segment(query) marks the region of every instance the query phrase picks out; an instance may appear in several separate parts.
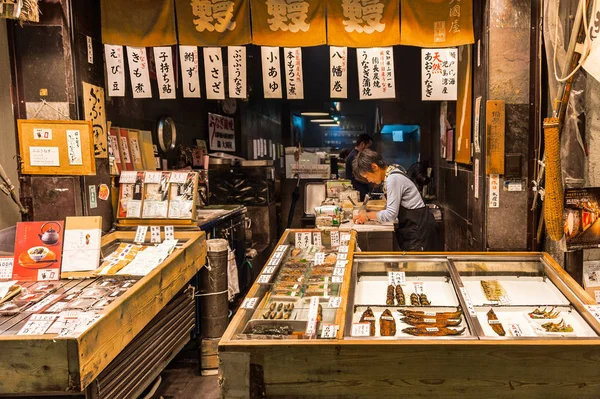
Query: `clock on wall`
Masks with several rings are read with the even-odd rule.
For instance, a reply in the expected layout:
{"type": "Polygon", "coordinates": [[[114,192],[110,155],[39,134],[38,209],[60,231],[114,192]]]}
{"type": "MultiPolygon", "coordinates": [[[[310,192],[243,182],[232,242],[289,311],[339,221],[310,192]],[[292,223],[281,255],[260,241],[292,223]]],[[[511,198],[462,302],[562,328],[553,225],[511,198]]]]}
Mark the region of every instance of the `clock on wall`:
{"type": "Polygon", "coordinates": [[[172,118],[164,116],[158,120],[157,129],[157,135],[159,146],[163,153],[167,153],[175,148],[177,135],[176,132],[176,127],[174,122],[172,118]]]}
{"type": "Polygon", "coordinates": [[[222,101],[222,106],[223,112],[229,115],[234,115],[237,109],[237,104],[236,99],[230,98],[229,98],[222,101]]]}

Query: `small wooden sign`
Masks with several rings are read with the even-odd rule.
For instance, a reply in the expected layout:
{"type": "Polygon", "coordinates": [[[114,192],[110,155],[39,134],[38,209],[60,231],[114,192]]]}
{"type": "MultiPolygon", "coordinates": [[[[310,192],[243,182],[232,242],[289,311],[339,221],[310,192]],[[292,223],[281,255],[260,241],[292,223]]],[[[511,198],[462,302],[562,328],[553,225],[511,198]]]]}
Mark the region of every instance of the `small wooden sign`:
{"type": "Polygon", "coordinates": [[[94,151],[94,141],[92,135],[92,125],[91,121],[47,120],[18,120],[18,129],[20,152],[22,160],[22,174],[58,175],[96,175],[96,170],[94,151]]]}
{"type": "Polygon", "coordinates": [[[505,134],[505,102],[500,100],[491,100],[486,102],[486,141],[487,157],[486,174],[493,174],[504,175],[505,134]]]}

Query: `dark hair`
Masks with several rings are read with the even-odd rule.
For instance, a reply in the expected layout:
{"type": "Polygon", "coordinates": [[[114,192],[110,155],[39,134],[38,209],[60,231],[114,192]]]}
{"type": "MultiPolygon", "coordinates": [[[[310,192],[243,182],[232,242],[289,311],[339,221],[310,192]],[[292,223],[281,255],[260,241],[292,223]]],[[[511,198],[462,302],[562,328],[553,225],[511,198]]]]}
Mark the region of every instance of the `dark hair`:
{"type": "Polygon", "coordinates": [[[350,150],[346,149],[342,149],[339,153],[338,157],[339,157],[340,160],[345,160],[349,154],[350,152],[350,150]]]}
{"type": "Polygon", "coordinates": [[[369,149],[366,149],[357,154],[357,155],[353,162],[353,172],[355,176],[359,176],[365,173],[369,172],[373,172],[373,164],[377,165],[380,168],[387,168],[388,164],[379,153],[369,149]]]}
{"type": "Polygon", "coordinates": [[[358,146],[363,143],[367,144],[373,141],[372,137],[370,135],[366,134],[362,134],[358,136],[356,142],[356,146],[358,146]]]}

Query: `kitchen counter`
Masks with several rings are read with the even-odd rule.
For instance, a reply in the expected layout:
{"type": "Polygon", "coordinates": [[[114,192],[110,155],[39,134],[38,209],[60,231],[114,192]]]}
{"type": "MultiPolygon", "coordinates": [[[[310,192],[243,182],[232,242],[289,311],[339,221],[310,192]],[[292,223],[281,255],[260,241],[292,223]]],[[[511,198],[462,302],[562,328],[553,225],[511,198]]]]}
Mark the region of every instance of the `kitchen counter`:
{"type": "Polygon", "coordinates": [[[374,221],[369,221],[364,224],[356,224],[351,221],[350,222],[344,223],[340,226],[340,231],[345,231],[354,230],[358,232],[394,232],[394,223],[386,223],[374,221]]]}

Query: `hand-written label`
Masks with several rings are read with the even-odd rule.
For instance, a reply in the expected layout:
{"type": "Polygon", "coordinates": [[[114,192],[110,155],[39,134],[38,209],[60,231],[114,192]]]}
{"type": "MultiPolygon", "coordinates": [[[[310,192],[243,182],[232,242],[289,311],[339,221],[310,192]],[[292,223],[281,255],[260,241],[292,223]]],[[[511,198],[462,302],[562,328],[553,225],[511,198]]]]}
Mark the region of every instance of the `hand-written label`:
{"type": "Polygon", "coordinates": [[[476,313],[473,304],[467,291],[466,287],[460,287],[460,290],[464,299],[470,315],[472,316],[476,316],[476,313]]]}
{"type": "Polygon", "coordinates": [[[331,246],[339,246],[340,244],[340,236],[339,231],[335,230],[330,232],[331,246]]]}
{"type": "Polygon", "coordinates": [[[435,324],[437,321],[437,319],[433,318],[424,318],[423,321],[424,323],[431,324],[435,324]]]}
{"type": "Polygon", "coordinates": [[[165,236],[165,240],[173,240],[175,239],[174,234],[174,226],[165,226],[164,228],[165,236]]]}
{"type": "Polygon", "coordinates": [[[330,297],[327,306],[330,308],[339,308],[341,304],[342,300],[342,298],[338,296],[334,296],[336,297],[330,297]]]}
{"type": "Polygon", "coordinates": [[[337,262],[336,260],[336,266],[334,266],[340,268],[344,268],[348,265],[348,261],[346,260],[338,260],[337,262]]]}
{"type": "Polygon", "coordinates": [[[520,337],[523,336],[523,333],[519,325],[517,324],[510,324],[509,327],[509,329],[512,335],[516,337],[520,337]]]}
{"type": "Polygon", "coordinates": [[[345,273],[345,268],[339,268],[335,267],[334,270],[333,274],[334,276],[338,276],[343,277],[345,273]]]}
{"type": "Polygon", "coordinates": [[[314,263],[314,265],[322,265],[324,264],[326,255],[322,252],[319,252],[315,254],[314,263]]]}
{"type": "Polygon", "coordinates": [[[296,248],[306,249],[307,248],[311,246],[311,236],[312,236],[310,232],[299,232],[295,233],[295,244],[296,248]]]}
{"type": "Polygon", "coordinates": [[[511,302],[509,297],[507,296],[501,296],[499,299],[500,304],[503,305],[509,305],[510,303],[511,302]]]}
{"type": "Polygon", "coordinates": [[[585,305],[586,308],[599,323],[600,321],[600,305],[585,305]]]}
{"type": "Polygon", "coordinates": [[[338,262],[340,260],[347,260],[348,256],[348,254],[346,253],[338,253],[337,258],[338,262]]]}
{"type": "Polygon", "coordinates": [[[277,258],[273,257],[274,258],[271,258],[268,264],[268,266],[278,266],[280,264],[281,260],[281,258],[277,258]]]}
{"type": "Polygon", "coordinates": [[[437,313],[435,312],[424,312],[424,316],[436,317],[437,315],[437,313]]]}
{"type": "Polygon", "coordinates": [[[405,272],[388,272],[388,284],[391,285],[405,285],[406,281],[405,272]]]}
{"type": "Polygon", "coordinates": [[[260,298],[252,297],[250,298],[248,298],[244,299],[243,304],[242,302],[241,308],[246,309],[254,309],[259,299],[260,298]]]}
{"type": "Polygon", "coordinates": [[[9,280],[12,278],[13,268],[13,264],[14,258],[10,257],[0,257],[0,280],[9,280]]]}
{"type": "Polygon", "coordinates": [[[318,313],[319,297],[311,297],[309,306],[308,315],[308,320],[306,330],[306,335],[310,337],[316,335],[317,319],[318,313]]]}
{"type": "Polygon", "coordinates": [[[276,266],[266,266],[264,269],[263,274],[273,274],[275,272],[276,268],[276,266]]]}
{"type": "Polygon", "coordinates": [[[122,184],[132,184],[136,182],[137,176],[137,172],[135,171],[122,171],[119,179],[119,183],[122,184]]]}
{"type": "Polygon", "coordinates": [[[261,274],[257,280],[257,282],[260,284],[267,284],[270,282],[272,275],[262,274],[262,276],[261,274]]]}
{"type": "Polygon", "coordinates": [[[313,235],[313,245],[318,246],[322,246],[322,239],[321,232],[314,232],[313,235]]]}
{"type": "Polygon", "coordinates": [[[331,339],[336,338],[337,332],[339,328],[339,326],[331,324],[324,324],[323,323],[320,337],[326,339],[331,339]]]}
{"type": "MultiPolygon", "coordinates": [[[[595,298],[596,302],[599,303],[600,303],[600,290],[596,290],[595,292],[594,290],[595,298]]],[[[2,265],[1,264],[1,260],[0,263],[0,272],[1,274],[1,269],[2,265]]],[[[0,278],[1,280],[1,275],[0,278]]]]}
{"type": "Polygon", "coordinates": [[[333,276],[331,280],[333,284],[334,283],[342,283],[343,281],[343,277],[339,276],[333,276]]]}
{"type": "Polygon", "coordinates": [[[158,184],[161,182],[162,172],[145,172],[144,179],[144,183],[149,183],[158,184]]]}
{"type": "Polygon", "coordinates": [[[340,245],[344,245],[346,246],[348,245],[351,238],[351,234],[347,233],[341,233],[340,236],[340,245]]]}
{"type": "Polygon", "coordinates": [[[501,324],[501,321],[499,320],[488,320],[488,324],[492,325],[496,325],[501,324]]]}
{"type": "Polygon", "coordinates": [[[353,323],[352,325],[351,336],[356,337],[366,337],[370,336],[370,323],[353,323]]]}
{"type": "Polygon", "coordinates": [[[285,252],[287,250],[288,246],[289,245],[279,245],[277,248],[276,252],[285,252]]]}
{"type": "Polygon", "coordinates": [[[151,233],[151,243],[156,243],[160,244],[161,243],[160,226],[152,226],[150,227],[151,233]]]}
{"type": "Polygon", "coordinates": [[[437,332],[440,330],[436,327],[427,327],[426,330],[428,332],[437,332]]]}
{"type": "Polygon", "coordinates": [[[413,283],[414,287],[414,292],[419,295],[424,293],[424,291],[423,282],[415,282],[413,283]]]}
{"type": "Polygon", "coordinates": [[[338,252],[343,253],[347,253],[349,251],[349,247],[347,246],[340,246],[339,245],[338,252]]]}
{"type": "Polygon", "coordinates": [[[143,244],[145,241],[146,234],[148,229],[148,226],[138,226],[135,237],[134,242],[139,244],[143,244]]]}

